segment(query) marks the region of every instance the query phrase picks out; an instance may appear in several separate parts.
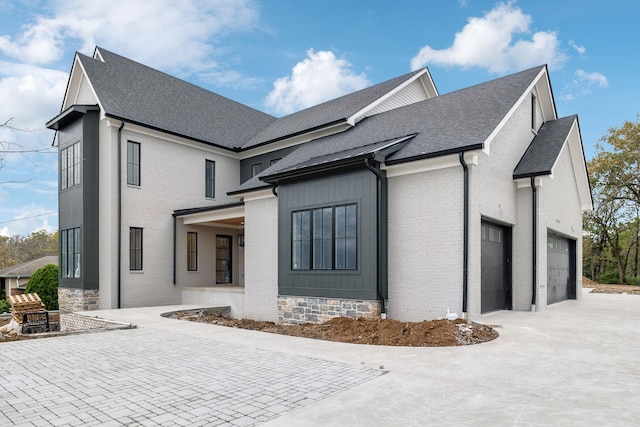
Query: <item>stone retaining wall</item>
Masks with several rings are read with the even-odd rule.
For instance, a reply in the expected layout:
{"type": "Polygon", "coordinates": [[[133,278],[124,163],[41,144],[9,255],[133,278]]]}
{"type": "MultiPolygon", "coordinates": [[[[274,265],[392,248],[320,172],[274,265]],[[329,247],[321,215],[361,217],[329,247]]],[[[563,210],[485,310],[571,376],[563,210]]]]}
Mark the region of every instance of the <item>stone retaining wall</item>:
{"type": "Polygon", "coordinates": [[[89,290],[66,288],[58,288],[58,300],[60,312],[73,312],[95,310],[99,309],[99,290],[89,290]]]}
{"type": "Polygon", "coordinates": [[[336,317],[344,317],[373,319],[380,318],[381,311],[379,301],[371,301],[355,300],[309,297],[278,296],[278,319],[280,323],[285,324],[316,323],[322,323],[336,317]]]}

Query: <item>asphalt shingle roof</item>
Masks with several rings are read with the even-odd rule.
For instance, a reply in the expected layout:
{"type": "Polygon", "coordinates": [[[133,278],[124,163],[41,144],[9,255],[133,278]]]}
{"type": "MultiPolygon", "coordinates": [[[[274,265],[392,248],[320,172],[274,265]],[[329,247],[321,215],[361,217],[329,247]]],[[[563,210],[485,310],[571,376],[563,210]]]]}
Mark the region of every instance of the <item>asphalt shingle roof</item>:
{"type": "Polygon", "coordinates": [[[527,150],[514,170],[513,175],[514,179],[541,175],[547,175],[552,173],[552,169],[562,149],[572,127],[577,119],[576,115],[566,117],[544,123],[532,141],[527,150]]]}
{"type": "Polygon", "coordinates": [[[349,130],[306,143],[274,165],[240,186],[237,192],[247,191],[265,186],[257,177],[266,177],[305,163],[311,159],[404,136],[415,135],[404,147],[388,157],[386,163],[393,164],[480,148],[545,66],[540,66],[491,81],[395,109],[366,118],[349,130]]]}
{"type": "Polygon", "coordinates": [[[275,121],[244,144],[242,148],[247,149],[288,136],[293,135],[322,126],[345,120],[417,74],[423,72],[424,68],[414,71],[381,83],[323,103],[280,118],[275,121]]]}
{"type": "Polygon", "coordinates": [[[0,277],[30,277],[37,270],[49,264],[53,264],[58,265],[58,256],[46,256],[38,259],[25,262],[4,268],[0,270],[0,277]]]}
{"type": "Polygon", "coordinates": [[[78,57],[100,101],[106,115],[169,132],[178,135],[231,149],[239,147],[277,119],[274,117],[204,89],[101,48],[96,48],[105,62],[80,54],[78,57]]]}

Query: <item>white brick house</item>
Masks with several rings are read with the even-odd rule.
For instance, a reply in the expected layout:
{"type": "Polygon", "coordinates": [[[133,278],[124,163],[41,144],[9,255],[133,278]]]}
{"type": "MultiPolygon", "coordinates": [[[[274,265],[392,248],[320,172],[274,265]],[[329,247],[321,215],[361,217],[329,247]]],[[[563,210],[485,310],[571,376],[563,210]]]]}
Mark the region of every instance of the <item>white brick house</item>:
{"type": "Polygon", "coordinates": [[[439,95],[426,68],[281,118],[275,118],[97,47],[93,58],[76,54],[61,113],[46,125],[56,131],[60,157],[60,304],[68,310],[84,309],[97,300],[100,308],[186,303],[231,306],[233,316],[284,322],[319,321],[335,316],[378,316],[382,313],[402,321],[439,318],[449,310],[473,318],[486,311],[544,309],[548,303],[581,296],[581,214],[592,206],[577,116],[558,118],[545,65],[448,94],[439,95]]]}

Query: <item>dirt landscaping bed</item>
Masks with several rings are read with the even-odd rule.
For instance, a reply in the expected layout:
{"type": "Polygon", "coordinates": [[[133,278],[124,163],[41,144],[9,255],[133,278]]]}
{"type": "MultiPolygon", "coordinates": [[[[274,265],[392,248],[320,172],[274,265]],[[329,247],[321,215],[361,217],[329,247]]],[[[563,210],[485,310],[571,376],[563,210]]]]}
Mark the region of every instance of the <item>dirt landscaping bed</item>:
{"type": "Polygon", "coordinates": [[[233,319],[218,313],[209,313],[205,311],[197,312],[179,312],[171,316],[178,319],[286,335],[340,342],[362,344],[396,346],[429,347],[455,346],[475,344],[490,341],[498,337],[498,333],[490,327],[474,323],[468,325],[464,320],[439,320],[416,322],[404,322],[390,319],[378,320],[370,320],[339,317],[320,324],[280,325],[269,322],[244,319],[233,319]]]}

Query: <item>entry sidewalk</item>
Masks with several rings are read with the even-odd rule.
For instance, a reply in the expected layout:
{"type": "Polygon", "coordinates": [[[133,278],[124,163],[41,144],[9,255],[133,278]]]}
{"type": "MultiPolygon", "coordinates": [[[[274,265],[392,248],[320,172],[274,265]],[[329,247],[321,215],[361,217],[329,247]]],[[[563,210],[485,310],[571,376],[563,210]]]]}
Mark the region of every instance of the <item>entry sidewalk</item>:
{"type": "Polygon", "coordinates": [[[355,345],[289,337],[163,318],[159,314],[189,306],[112,310],[89,314],[136,325],[139,329],[1,344],[0,351],[0,425],[230,425],[299,426],[444,426],[635,425],[640,419],[637,397],[640,392],[640,339],[638,319],[640,296],[585,294],[583,300],[558,303],[541,312],[497,312],[482,316],[481,322],[496,326],[501,336],[495,341],[479,345],[450,348],[405,348],[355,345]]]}

